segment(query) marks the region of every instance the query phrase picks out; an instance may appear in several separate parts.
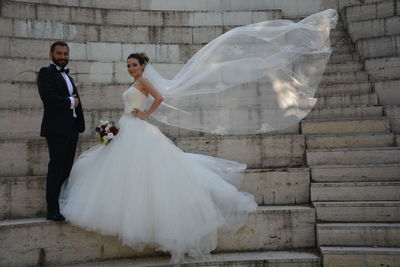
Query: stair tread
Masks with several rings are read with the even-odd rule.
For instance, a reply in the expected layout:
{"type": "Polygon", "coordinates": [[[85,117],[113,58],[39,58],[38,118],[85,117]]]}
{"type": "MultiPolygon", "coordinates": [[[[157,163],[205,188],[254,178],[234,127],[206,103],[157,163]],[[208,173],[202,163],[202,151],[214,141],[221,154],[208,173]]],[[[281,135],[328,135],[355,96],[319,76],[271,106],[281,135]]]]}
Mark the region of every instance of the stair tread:
{"type": "MultiPolygon", "coordinates": [[[[203,261],[187,259],[182,264],[197,264],[195,265],[203,263],[208,265],[214,262],[242,262],[240,261],[253,262],[261,261],[266,262],[280,262],[289,261],[293,262],[300,261],[319,261],[320,258],[317,252],[289,251],[251,251],[247,252],[216,253],[211,254],[210,259],[203,261]]],[[[124,266],[128,265],[141,266],[164,266],[168,265],[169,257],[163,257],[158,257],[137,258],[129,259],[124,259],[111,261],[91,262],[85,263],[85,266],[124,266]]],[[[82,266],[82,264],[71,264],[70,266],[82,266]]]]}
{"type": "Polygon", "coordinates": [[[399,150],[400,152],[400,146],[385,146],[383,147],[354,147],[334,148],[325,148],[311,149],[307,149],[307,152],[324,152],[322,151],[329,152],[338,152],[361,151],[374,151],[393,150],[399,150]]]}
{"type": "Polygon", "coordinates": [[[375,120],[388,120],[388,117],[384,116],[374,117],[367,116],[369,117],[358,117],[340,118],[331,118],[313,119],[305,119],[301,122],[303,123],[322,122],[326,122],[333,121],[331,122],[350,121],[356,121],[375,120]]]}
{"type": "MultiPolygon", "coordinates": [[[[39,224],[37,225],[48,224],[63,224],[67,222],[55,222],[46,220],[46,218],[42,217],[37,217],[35,218],[26,218],[18,219],[4,220],[0,220],[0,227],[15,227],[27,225],[34,225],[39,224]]],[[[275,205],[273,206],[258,206],[257,211],[251,212],[252,214],[259,213],[274,212],[285,211],[299,211],[310,212],[314,210],[314,208],[308,205],[275,205]]]]}
{"type": "Polygon", "coordinates": [[[344,253],[352,253],[356,254],[360,253],[365,253],[372,254],[377,253],[382,254],[380,253],[391,254],[400,254],[400,247],[357,247],[353,246],[349,247],[339,246],[321,246],[320,248],[322,253],[331,252],[329,253],[335,252],[339,254],[344,253]]]}
{"type": "Polygon", "coordinates": [[[368,223],[362,222],[347,222],[345,223],[318,223],[316,224],[317,228],[330,227],[346,227],[344,228],[351,227],[391,227],[400,228],[400,224],[399,222],[391,223],[380,223],[372,222],[368,223]]]}

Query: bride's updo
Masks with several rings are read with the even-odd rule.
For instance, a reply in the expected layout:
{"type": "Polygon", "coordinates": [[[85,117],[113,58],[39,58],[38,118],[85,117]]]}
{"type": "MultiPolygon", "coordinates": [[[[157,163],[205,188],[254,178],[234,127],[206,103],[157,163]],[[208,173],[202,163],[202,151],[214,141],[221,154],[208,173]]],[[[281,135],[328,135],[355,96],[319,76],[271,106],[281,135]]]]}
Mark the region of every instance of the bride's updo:
{"type": "Polygon", "coordinates": [[[143,52],[141,53],[133,53],[128,56],[127,60],[131,58],[134,58],[138,60],[141,65],[146,65],[149,61],[149,59],[147,55],[143,52]]]}

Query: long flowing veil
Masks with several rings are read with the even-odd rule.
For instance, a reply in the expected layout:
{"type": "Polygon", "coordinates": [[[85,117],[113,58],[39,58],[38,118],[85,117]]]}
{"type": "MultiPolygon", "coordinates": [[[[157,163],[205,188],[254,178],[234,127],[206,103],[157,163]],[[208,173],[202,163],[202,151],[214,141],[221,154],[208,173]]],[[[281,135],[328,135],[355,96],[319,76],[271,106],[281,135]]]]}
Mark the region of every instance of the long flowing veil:
{"type": "Polygon", "coordinates": [[[314,97],[315,91],[319,84],[331,54],[329,31],[335,27],[338,17],[336,10],[330,9],[309,16],[297,23],[286,20],[267,21],[235,28],[218,37],[206,45],[195,54],[171,80],[163,78],[150,64],[146,68],[144,74],[164,96],[164,101],[152,116],[158,120],[166,124],[188,129],[217,134],[240,134],[263,133],[282,130],[294,126],[310,112],[316,101],[314,97]]]}

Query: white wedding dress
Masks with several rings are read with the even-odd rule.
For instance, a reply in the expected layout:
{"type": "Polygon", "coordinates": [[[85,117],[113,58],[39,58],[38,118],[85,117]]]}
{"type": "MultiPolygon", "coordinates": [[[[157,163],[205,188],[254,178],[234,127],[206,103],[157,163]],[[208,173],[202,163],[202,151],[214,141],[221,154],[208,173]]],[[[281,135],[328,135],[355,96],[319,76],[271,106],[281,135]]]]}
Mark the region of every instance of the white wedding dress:
{"type": "Polygon", "coordinates": [[[153,125],[144,120],[133,117],[130,112],[135,108],[145,110],[147,97],[135,87],[131,86],[123,93],[124,113],[119,122],[120,132],[107,146],[98,145],[81,154],[73,166],[69,179],[63,186],[60,204],[62,213],[69,222],[80,227],[109,235],[116,235],[127,245],[139,250],[149,247],[168,252],[172,255],[171,262],[181,262],[186,252],[196,257],[205,257],[216,247],[217,239],[216,230],[222,226],[236,223],[245,217],[247,213],[256,209],[257,205],[252,194],[241,192],[235,187],[240,183],[247,165],[199,154],[185,153],[177,147],[153,125]]]}

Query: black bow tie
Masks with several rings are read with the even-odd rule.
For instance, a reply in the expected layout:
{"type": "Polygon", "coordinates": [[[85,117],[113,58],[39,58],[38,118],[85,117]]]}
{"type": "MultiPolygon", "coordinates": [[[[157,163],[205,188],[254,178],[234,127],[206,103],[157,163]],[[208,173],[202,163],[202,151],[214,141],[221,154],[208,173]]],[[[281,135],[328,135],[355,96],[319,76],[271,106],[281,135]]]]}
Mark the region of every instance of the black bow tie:
{"type": "Polygon", "coordinates": [[[59,70],[60,73],[65,72],[67,74],[69,74],[69,69],[68,68],[66,69],[63,68],[59,70]]]}

